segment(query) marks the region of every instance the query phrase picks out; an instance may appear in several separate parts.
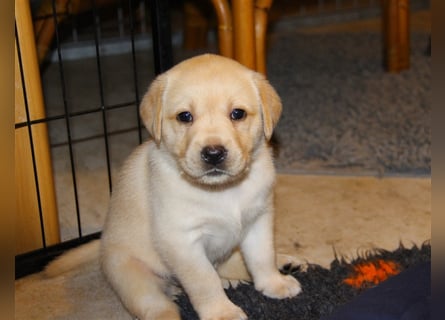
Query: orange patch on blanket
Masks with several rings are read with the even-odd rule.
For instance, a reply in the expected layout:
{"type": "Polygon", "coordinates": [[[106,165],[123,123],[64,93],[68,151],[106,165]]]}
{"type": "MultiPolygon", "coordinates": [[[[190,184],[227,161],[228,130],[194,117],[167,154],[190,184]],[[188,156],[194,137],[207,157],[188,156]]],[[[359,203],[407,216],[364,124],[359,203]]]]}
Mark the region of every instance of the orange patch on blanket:
{"type": "Polygon", "coordinates": [[[399,273],[400,269],[399,265],[392,261],[387,261],[381,259],[372,262],[360,263],[353,267],[353,273],[349,278],[344,279],[344,283],[345,283],[356,288],[360,288],[371,285],[375,285],[399,273]]]}

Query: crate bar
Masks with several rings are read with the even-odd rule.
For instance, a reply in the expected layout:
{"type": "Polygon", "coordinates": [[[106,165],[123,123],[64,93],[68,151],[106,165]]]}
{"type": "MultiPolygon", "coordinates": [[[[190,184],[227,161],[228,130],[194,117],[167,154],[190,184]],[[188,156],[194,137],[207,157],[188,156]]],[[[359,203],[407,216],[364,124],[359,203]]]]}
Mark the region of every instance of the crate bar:
{"type": "Polygon", "coordinates": [[[56,0],[52,0],[53,19],[55,26],[55,35],[57,46],[57,52],[59,68],[59,73],[61,84],[62,92],[63,104],[65,115],[64,115],[67,131],[70,163],[71,167],[71,172],[73,184],[73,188],[75,201],[75,206],[77,222],[78,231],[79,237],[82,237],[81,223],[79,203],[78,192],[77,184],[76,171],[74,160],[72,141],[71,127],[69,114],[70,114],[68,105],[66,89],[66,83],[65,79],[63,61],[61,51],[61,45],[58,27],[58,20],[56,6],[56,0]]]}
{"type": "Polygon", "coordinates": [[[172,48],[170,12],[169,1],[167,0],[152,0],[151,3],[152,28],[153,38],[153,45],[155,68],[155,74],[157,75],[170,69],[173,65],[172,48]]]}
{"type": "MultiPolygon", "coordinates": [[[[134,8],[133,5],[133,0],[129,0],[129,18],[130,28],[131,48],[132,60],[133,76],[135,95],[136,114],[138,130],[138,140],[140,145],[142,142],[142,126],[140,117],[139,112],[140,97],[138,85],[138,78],[136,58],[135,41],[135,25],[133,17],[133,12],[134,8]]],[[[145,20],[140,23],[145,24],[145,20]]]]}
{"type": "Polygon", "coordinates": [[[119,36],[120,38],[124,38],[125,36],[125,28],[124,13],[122,4],[122,0],[120,0],[118,3],[117,13],[117,17],[119,36]]]}
{"type": "Polygon", "coordinates": [[[15,35],[16,43],[18,54],[18,61],[20,69],[20,73],[22,86],[24,101],[27,127],[30,145],[31,154],[33,170],[37,201],[39,216],[40,227],[42,244],[43,248],[47,247],[45,230],[43,212],[42,207],[40,187],[37,168],[36,159],[32,129],[31,125],[29,125],[30,121],[30,114],[27,93],[27,89],[23,70],[22,57],[19,38],[17,32],[17,25],[15,28],[15,35]]]}
{"type": "Polygon", "coordinates": [[[98,75],[99,86],[100,104],[101,102],[102,119],[104,138],[106,156],[107,172],[108,176],[109,192],[113,192],[112,191],[111,164],[110,157],[108,133],[107,118],[107,107],[105,103],[104,90],[102,70],[100,50],[100,17],[94,0],[92,0],[92,6],[94,18],[95,28],[94,36],[96,55],[96,60],[98,75]]]}
{"type": "MultiPolygon", "coordinates": [[[[63,119],[65,117],[65,113],[61,115],[51,116],[39,119],[33,120],[30,121],[29,124],[33,125],[36,124],[63,119]]],[[[83,111],[69,113],[69,117],[72,118],[76,117],[100,112],[102,108],[94,108],[96,109],[91,109],[83,111]]],[[[124,102],[108,106],[107,109],[110,110],[118,109],[127,107],[131,106],[135,104],[135,101],[131,101],[127,102],[124,102]]],[[[26,122],[22,122],[15,124],[15,129],[27,126],[28,122],[24,121],[26,122]]]]}

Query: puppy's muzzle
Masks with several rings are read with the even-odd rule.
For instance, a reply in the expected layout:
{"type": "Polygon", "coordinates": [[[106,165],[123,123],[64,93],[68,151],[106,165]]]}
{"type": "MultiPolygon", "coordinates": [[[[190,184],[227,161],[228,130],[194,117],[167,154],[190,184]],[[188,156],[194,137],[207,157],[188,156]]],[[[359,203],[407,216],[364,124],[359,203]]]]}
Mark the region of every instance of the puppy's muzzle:
{"type": "Polygon", "coordinates": [[[215,167],[219,166],[223,163],[227,156],[228,151],[227,150],[224,146],[218,145],[210,145],[212,146],[207,146],[202,149],[201,152],[201,157],[202,161],[208,165],[215,167]]]}

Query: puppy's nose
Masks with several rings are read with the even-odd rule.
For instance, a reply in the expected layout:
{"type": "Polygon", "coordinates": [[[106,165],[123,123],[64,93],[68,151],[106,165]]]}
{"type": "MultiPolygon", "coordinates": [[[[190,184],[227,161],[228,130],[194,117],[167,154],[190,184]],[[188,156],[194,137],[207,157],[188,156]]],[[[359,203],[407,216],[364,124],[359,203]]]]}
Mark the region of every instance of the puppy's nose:
{"type": "Polygon", "coordinates": [[[201,151],[201,157],[204,162],[208,164],[215,165],[219,164],[224,161],[227,155],[227,151],[224,146],[218,145],[214,146],[208,146],[204,147],[201,151]]]}

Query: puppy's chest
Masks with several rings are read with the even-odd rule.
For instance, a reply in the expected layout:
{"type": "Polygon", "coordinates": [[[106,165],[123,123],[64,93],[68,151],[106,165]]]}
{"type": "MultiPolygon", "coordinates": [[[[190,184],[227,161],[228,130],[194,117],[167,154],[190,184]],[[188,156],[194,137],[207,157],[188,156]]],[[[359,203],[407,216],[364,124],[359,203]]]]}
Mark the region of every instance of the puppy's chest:
{"type": "Polygon", "coordinates": [[[255,221],[259,215],[263,214],[265,209],[261,201],[256,201],[252,200],[249,204],[234,198],[219,202],[217,206],[212,206],[208,207],[202,212],[200,224],[197,230],[200,234],[200,238],[208,255],[211,260],[216,260],[228,253],[239,244],[247,231],[255,221]]]}

